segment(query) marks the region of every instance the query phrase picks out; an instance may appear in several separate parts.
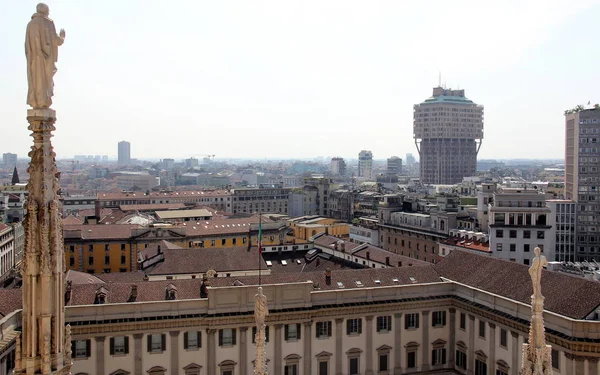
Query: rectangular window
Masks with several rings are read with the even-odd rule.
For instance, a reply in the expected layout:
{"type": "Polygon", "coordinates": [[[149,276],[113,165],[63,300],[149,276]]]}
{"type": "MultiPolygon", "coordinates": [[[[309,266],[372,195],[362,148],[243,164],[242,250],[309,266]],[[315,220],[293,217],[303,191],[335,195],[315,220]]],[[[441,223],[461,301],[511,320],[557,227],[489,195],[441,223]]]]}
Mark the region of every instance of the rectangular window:
{"type": "Polygon", "coordinates": [[[434,311],[432,314],[432,326],[434,327],[438,327],[445,326],[446,324],[446,311],[434,311]]]}
{"type": "Polygon", "coordinates": [[[505,214],[503,213],[495,213],[494,216],[494,224],[498,224],[503,225],[505,224],[505,214]]]}
{"type": "Polygon", "coordinates": [[[75,261],[74,257],[70,257],[69,262],[69,264],[72,268],[75,265],[75,261]]]}
{"type": "Polygon", "coordinates": [[[324,322],[317,322],[316,325],[316,338],[326,338],[331,337],[331,321],[326,321],[324,322]]]}
{"type": "Polygon", "coordinates": [[[242,244],[246,244],[247,243],[247,239],[248,238],[244,237],[242,239],[242,244]]]}
{"type": "Polygon", "coordinates": [[[197,349],[201,347],[201,332],[197,331],[187,331],[189,332],[184,332],[184,349],[189,350],[193,350],[197,349]]]}
{"type": "Polygon", "coordinates": [[[327,361],[320,361],[318,367],[318,375],[329,375],[328,368],[329,370],[329,362],[327,361]]]}
{"type": "Polygon", "coordinates": [[[410,313],[405,315],[405,329],[415,329],[419,328],[419,313],[410,313]]]}
{"type": "Polygon", "coordinates": [[[507,347],[507,330],[503,329],[501,329],[500,332],[500,346],[505,347],[507,347]]]}
{"type": "Polygon", "coordinates": [[[465,313],[461,313],[460,316],[460,329],[465,330],[466,330],[466,315],[465,313]]]}
{"type": "Polygon", "coordinates": [[[496,237],[499,238],[503,238],[504,231],[500,229],[497,229],[496,232],[496,237]]]}
{"type": "Polygon", "coordinates": [[[104,246],[104,250],[107,251],[111,250],[110,249],[110,245],[109,244],[105,244],[104,246]]]}
{"type": "Polygon", "coordinates": [[[346,320],[347,324],[347,335],[357,335],[362,333],[362,319],[360,318],[355,318],[353,319],[348,319],[346,320]]]}
{"type": "Polygon", "coordinates": [[[389,371],[389,358],[388,354],[380,354],[379,357],[379,372],[382,372],[389,371]]]}
{"type": "Polygon", "coordinates": [[[88,248],[89,252],[93,252],[93,245],[88,245],[88,248]]]}
{"type": "Polygon", "coordinates": [[[232,240],[232,245],[234,245],[235,246],[237,242],[237,240],[238,239],[234,238],[232,240]]]}
{"type": "Polygon", "coordinates": [[[446,349],[444,348],[437,348],[432,350],[432,365],[436,366],[438,365],[442,365],[446,364],[446,349]]]}
{"type": "Polygon", "coordinates": [[[94,258],[93,256],[89,256],[88,259],[88,265],[92,266],[93,264],[94,266],[94,258]]]}
{"type": "Polygon", "coordinates": [[[234,346],[236,343],[236,333],[235,329],[222,329],[220,330],[219,331],[219,346],[234,346]]]}
{"type": "Polygon", "coordinates": [[[378,316],[377,319],[377,332],[387,332],[391,331],[391,316],[378,316]]]}
{"type": "Polygon", "coordinates": [[[530,252],[530,244],[525,244],[523,245],[524,247],[524,252],[530,252]]]}
{"type": "Polygon", "coordinates": [[[359,359],[358,357],[354,357],[349,359],[349,375],[358,375],[359,373],[359,359]]]}
{"type": "Polygon", "coordinates": [[[126,263],[126,257],[125,255],[121,255],[120,260],[122,265],[125,265],[126,263]]]}
{"type": "Polygon", "coordinates": [[[110,265],[110,256],[105,256],[104,260],[104,264],[106,265],[110,265]]]}
{"type": "Polygon", "coordinates": [[[509,237],[512,238],[517,238],[517,231],[515,230],[510,230],[509,233],[509,237]]]}
{"type": "Polygon", "coordinates": [[[284,375],[296,375],[298,374],[297,369],[297,365],[295,364],[291,364],[289,365],[285,365],[284,370],[284,375]]]}
{"type": "Polygon", "coordinates": [[[410,351],[408,352],[407,353],[407,368],[416,368],[416,351],[410,351]]]}
{"type": "Polygon", "coordinates": [[[496,247],[496,251],[502,251],[502,243],[497,243],[496,247]]]}
{"type": "Polygon", "coordinates": [[[293,341],[300,340],[301,338],[301,325],[299,324],[289,324],[285,325],[284,333],[284,337],[285,341],[293,341]]]}
{"type": "Polygon", "coordinates": [[[510,246],[510,250],[511,252],[515,252],[516,250],[516,244],[512,244],[511,242],[510,246]]]}
{"type": "Polygon", "coordinates": [[[559,369],[560,362],[559,361],[560,356],[560,352],[556,350],[552,349],[551,355],[552,367],[555,369],[559,369]]]}
{"type": "Polygon", "coordinates": [[[466,369],[467,359],[466,353],[460,350],[456,350],[456,366],[459,368],[464,369],[462,370],[466,369]]]}
{"type": "Polygon", "coordinates": [[[496,370],[496,375],[508,375],[507,369],[506,371],[504,368],[499,368],[497,369],[496,370]]]}
{"type": "Polygon", "coordinates": [[[110,355],[124,355],[128,354],[129,350],[129,337],[127,336],[117,336],[119,337],[114,337],[110,338],[110,343],[109,347],[110,351],[110,355]]]}
{"type": "Polygon", "coordinates": [[[486,332],[486,323],[484,321],[480,320],[479,323],[479,337],[484,338],[485,338],[486,332]]]}
{"type": "Polygon", "coordinates": [[[165,351],[166,347],[166,335],[164,334],[150,334],[148,335],[147,336],[147,351],[150,352],[161,352],[165,351]]]}
{"type": "Polygon", "coordinates": [[[222,239],[221,242],[222,246],[225,246],[226,244],[226,239],[222,239]]]}
{"type": "Polygon", "coordinates": [[[126,250],[126,245],[125,244],[121,244],[120,247],[120,248],[122,251],[126,250]]]}
{"type": "Polygon", "coordinates": [[[545,232],[543,231],[537,231],[537,239],[544,239],[545,237],[545,232]]]}
{"type": "Polygon", "coordinates": [[[475,364],[475,375],[487,375],[487,365],[485,362],[481,361],[478,359],[476,359],[475,364]]]}
{"type": "Polygon", "coordinates": [[[216,240],[211,240],[211,247],[214,247],[216,244],[216,240]]]}
{"type": "Polygon", "coordinates": [[[523,238],[529,239],[530,237],[531,239],[531,231],[527,230],[526,229],[523,233],[523,238]]]}
{"type": "Polygon", "coordinates": [[[91,344],[90,340],[74,340],[76,341],[72,341],[72,348],[73,346],[72,352],[75,358],[86,358],[90,357],[91,348],[91,344]]]}

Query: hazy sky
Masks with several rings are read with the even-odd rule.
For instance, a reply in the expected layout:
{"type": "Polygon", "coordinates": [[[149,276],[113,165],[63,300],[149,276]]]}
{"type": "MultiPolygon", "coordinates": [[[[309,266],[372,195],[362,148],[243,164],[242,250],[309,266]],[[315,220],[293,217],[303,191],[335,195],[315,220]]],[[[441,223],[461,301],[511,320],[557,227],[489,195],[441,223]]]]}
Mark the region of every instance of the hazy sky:
{"type": "MultiPolygon", "coordinates": [[[[562,158],[564,153],[564,109],[580,104],[600,102],[600,58],[599,37],[600,1],[575,0],[377,1],[324,0],[220,1],[49,0],[50,14],[58,29],[66,28],[66,43],[60,48],[53,107],[58,118],[54,142],[59,159],[78,154],[117,154],[117,141],[128,140],[132,143],[132,157],[174,158],[214,154],[219,157],[256,157],[265,158],[331,156],[356,157],[361,149],[371,149],[376,159],[416,152],[412,135],[412,106],[429,97],[441,71],[446,86],[465,89],[468,98],[485,106],[484,139],[479,158],[562,158]]],[[[23,158],[31,145],[26,119],[26,65],[24,51],[25,28],[38,2],[26,0],[0,0],[0,112],[2,127],[0,152],[16,152],[23,158]]]]}

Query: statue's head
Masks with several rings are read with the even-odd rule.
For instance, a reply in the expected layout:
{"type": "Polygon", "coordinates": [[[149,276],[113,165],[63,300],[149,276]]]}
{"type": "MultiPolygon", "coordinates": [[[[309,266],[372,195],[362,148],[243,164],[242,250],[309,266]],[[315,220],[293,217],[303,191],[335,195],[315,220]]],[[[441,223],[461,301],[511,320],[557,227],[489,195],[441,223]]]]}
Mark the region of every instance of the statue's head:
{"type": "Polygon", "coordinates": [[[540,248],[539,247],[535,247],[534,252],[535,256],[539,256],[541,252],[540,248]]]}
{"type": "Polygon", "coordinates": [[[39,13],[43,14],[47,16],[49,15],[49,8],[47,4],[43,3],[39,3],[36,7],[36,12],[39,13]]]}

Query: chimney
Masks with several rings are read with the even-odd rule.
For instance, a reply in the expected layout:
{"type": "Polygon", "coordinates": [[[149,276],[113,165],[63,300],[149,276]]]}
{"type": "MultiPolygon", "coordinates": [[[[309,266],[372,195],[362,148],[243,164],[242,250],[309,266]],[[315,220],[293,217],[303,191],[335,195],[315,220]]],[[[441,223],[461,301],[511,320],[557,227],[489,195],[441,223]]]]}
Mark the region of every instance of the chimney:
{"type": "Polygon", "coordinates": [[[338,250],[338,244],[337,240],[334,244],[334,249],[337,250],[338,250]]]}
{"type": "Polygon", "coordinates": [[[328,267],[325,272],[325,281],[326,285],[331,285],[331,271],[328,267]]]}
{"type": "Polygon", "coordinates": [[[98,200],[96,200],[95,203],[95,215],[98,221],[99,220],[101,219],[100,214],[101,216],[101,202],[98,200]]]}
{"type": "Polygon", "coordinates": [[[366,259],[369,260],[370,260],[370,253],[368,250],[366,253],[366,259]]]}
{"type": "Polygon", "coordinates": [[[317,257],[316,262],[316,263],[317,268],[320,264],[320,257],[317,257]]]}
{"type": "Polygon", "coordinates": [[[344,253],[345,251],[345,242],[341,242],[341,249],[344,253]]]}
{"type": "Polygon", "coordinates": [[[389,266],[390,266],[390,258],[388,255],[386,258],[386,265],[389,266]]]}
{"type": "Polygon", "coordinates": [[[132,285],[131,288],[130,296],[128,300],[128,302],[135,302],[137,298],[137,285],[132,285]]]}
{"type": "Polygon", "coordinates": [[[402,267],[402,261],[398,261],[398,267],[402,267]]]}
{"type": "Polygon", "coordinates": [[[203,278],[202,285],[201,283],[200,290],[200,298],[208,298],[208,293],[206,283],[206,278],[203,278]]]}
{"type": "Polygon", "coordinates": [[[159,254],[163,253],[162,252],[160,244],[159,244],[157,248],[158,255],[159,254]]]}

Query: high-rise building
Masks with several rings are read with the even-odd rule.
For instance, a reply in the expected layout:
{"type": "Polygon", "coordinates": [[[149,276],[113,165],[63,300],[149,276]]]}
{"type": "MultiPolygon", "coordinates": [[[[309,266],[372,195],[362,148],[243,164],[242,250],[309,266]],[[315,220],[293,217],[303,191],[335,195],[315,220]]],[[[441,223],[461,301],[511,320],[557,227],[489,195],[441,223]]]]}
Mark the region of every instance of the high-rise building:
{"type": "Polygon", "coordinates": [[[345,176],[346,172],[346,164],[344,159],[340,157],[335,157],[331,159],[331,161],[330,170],[332,175],[334,175],[345,176]]]}
{"type": "Polygon", "coordinates": [[[396,156],[393,156],[387,159],[387,166],[386,173],[389,175],[400,175],[402,172],[402,159],[396,156]]]}
{"type": "Polygon", "coordinates": [[[130,164],[131,160],[130,145],[130,143],[126,141],[122,141],[118,143],[118,164],[121,165],[126,165],[130,164]]]}
{"type": "Polygon", "coordinates": [[[575,262],[576,222],[576,203],[571,200],[557,200],[547,200],[548,205],[552,211],[550,217],[550,225],[554,228],[555,236],[552,236],[551,241],[555,254],[555,260],[563,262],[568,261],[575,262]]]}
{"type": "Polygon", "coordinates": [[[576,201],[576,240],[575,261],[590,260],[600,260],[600,169],[599,165],[600,153],[600,110],[594,109],[589,109],[578,112],[566,114],[565,177],[565,199],[576,201]]]}
{"type": "Polygon", "coordinates": [[[407,153],[406,156],[406,164],[409,165],[415,164],[416,161],[412,153],[407,153]]]}
{"type": "Polygon", "coordinates": [[[420,174],[421,182],[427,184],[455,184],[461,182],[464,177],[475,175],[477,156],[483,136],[483,107],[466,98],[464,90],[454,90],[437,87],[433,89],[433,96],[414,106],[414,136],[420,159],[420,174]]]}
{"type": "Polygon", "coordinates": [[[14,169],[17,163],[17,154],[9,153],[4,153],[3,156],[3,164],[5,169],[14,169]]]}
{"type": "Polygon", "coordinates": [[[373,159],[373,155],[371,151],[363,150],[359,153],[358,172],[358,177],[362,177],[368,179],[373,179],[372,171],[373,159]]]}

